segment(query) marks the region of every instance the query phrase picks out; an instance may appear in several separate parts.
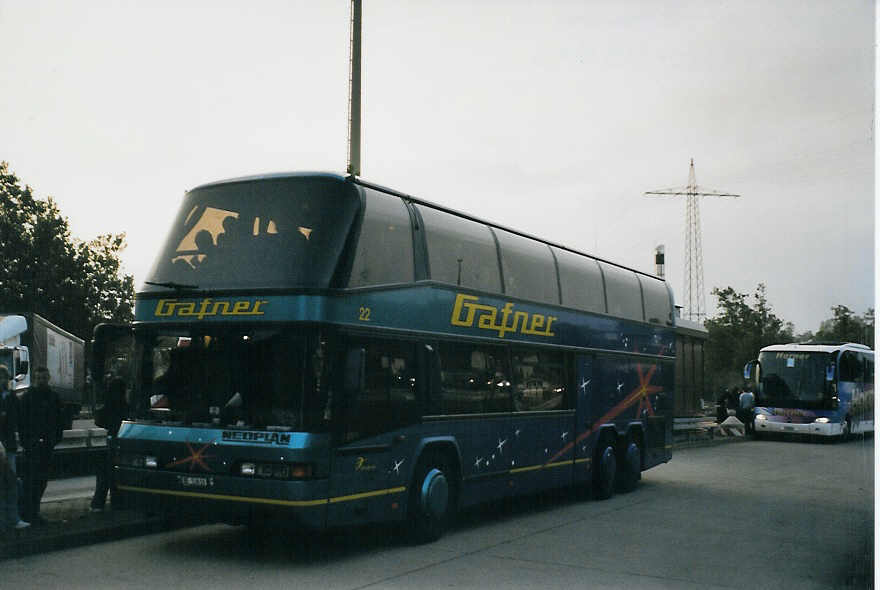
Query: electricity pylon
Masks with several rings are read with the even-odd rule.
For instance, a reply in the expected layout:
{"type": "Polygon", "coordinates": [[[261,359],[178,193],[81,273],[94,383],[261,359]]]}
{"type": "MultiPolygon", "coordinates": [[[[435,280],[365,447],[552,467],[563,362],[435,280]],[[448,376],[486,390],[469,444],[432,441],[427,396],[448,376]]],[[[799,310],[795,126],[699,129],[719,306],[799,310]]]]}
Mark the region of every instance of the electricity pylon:
{"type": "Polygon", "coordinates": [[[701,229],[699,205],[699,197],[707,196],[730,197],[739,197],[739,195],[698,186],[696,182],[693,158],[691,157],[688,184],[684,187],[661,189],[645,192],[645,196],[686,196],[685,252],[684,271],[684,291],[685,317],[700,323],[705,317],[705,296],[703,282],[703,261],[701,243],[701,229]]]}

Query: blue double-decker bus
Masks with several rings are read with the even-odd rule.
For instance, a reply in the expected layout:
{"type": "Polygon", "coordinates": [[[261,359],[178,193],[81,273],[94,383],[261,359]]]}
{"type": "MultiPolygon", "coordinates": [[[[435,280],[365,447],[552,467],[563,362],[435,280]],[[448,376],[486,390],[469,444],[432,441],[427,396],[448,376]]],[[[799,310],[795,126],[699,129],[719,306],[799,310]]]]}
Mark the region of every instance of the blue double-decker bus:
{"type": "Polygon", "coordinates": [[[850,343],[792,343],[768,346],[761,349],[757,360],[749,362],[744,369],[744,378],[756,378],[755,435],[790,434],[845,438],[852,434],[874,431],[874,351],[865,345],[850,343]]]}
{"type": "Polygon", "coordinates": [[[135,305],[135,322],[130,326],[99,326],[95,332],[93,375],[101,388],[112,378],[125,381],[131,416],[120,427],[115,450],[114,503],[162,513],[253,525],[283,522],[314,529],[404,520],[416,539],[436,540],[459,508],[550,488],[591,485],[600,499],[635,487],[642,472],[671,458],[675,330],[671,290],[657,278],[361,180],[321,172],[242,178],[204,185],[189,191],[135,305]]]}

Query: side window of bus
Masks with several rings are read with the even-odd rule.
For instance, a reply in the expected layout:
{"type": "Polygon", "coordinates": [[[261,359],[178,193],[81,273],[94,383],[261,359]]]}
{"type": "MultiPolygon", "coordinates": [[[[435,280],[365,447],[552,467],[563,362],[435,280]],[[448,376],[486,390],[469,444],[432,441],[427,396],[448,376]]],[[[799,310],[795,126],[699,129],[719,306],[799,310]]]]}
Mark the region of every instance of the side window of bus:
{"type": "Polygon", "coordinates": [[[406,207],[400,198],[391,196],[377,191],[367,190],[367,197],[361,230],[354,258],[348,287],[353,287],[410,282],[414,281],[414,258],[411,221],[406,207]]]}
{"type": "Polygon", "coordinates": [[[414,347],[411,343],[386,340],[371,340],[359,344],[366,350],[364,389],[358,393],[350,406],[346,442],[389,431],[415,421],[418,417],[418,386],[414,347]]]}
{"type": "Polygon", "coordinates": [[[863,377],[864,369],[863,364],[857,353],[850,351],[846,351],[841,355],[840,364],[840,380],[848,382],[863,382],[863,377]]]}
{"type": "Polygon", "coordinates": [[[874,384],[874,360],[873,355],[869,354],[864,354],[865,362],[865,371],[864,380],[866,384],[874,384]]]}
{"type": "Polygon", "coordinates": [[[432,401],[432,413],[447,414],[472,414],[492,412],[509,412],[511,407],[510,392],[510,373],[507,358],[507,353],[505,347],[479,345],[468,343],[440,343],[439,348],[439,390],[432,401]]]}
{"type": "Polygon", "coordinates": [[[512,366],[514,379],[513,398],[515,411],[539,411],[564,409],[566,384],[563,352],[521,349],[514,349],[512,355],[512,366]]]}

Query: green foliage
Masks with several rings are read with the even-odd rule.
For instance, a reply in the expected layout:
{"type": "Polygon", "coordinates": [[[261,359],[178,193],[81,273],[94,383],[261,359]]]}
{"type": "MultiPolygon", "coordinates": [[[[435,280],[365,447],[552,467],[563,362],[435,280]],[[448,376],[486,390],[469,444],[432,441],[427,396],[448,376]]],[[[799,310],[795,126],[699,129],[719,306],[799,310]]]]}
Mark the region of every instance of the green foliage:
{"type": "Polygon", "coordinates": [[[88,242],[72,239],[67,221],[51,198],[45,201],[37,200],[29,186],[21,187],[20,180],[10,171],[7,162],[0,162],[0,272],[0,312],[34,312],[76,335],[89,339],[95,324],[108,321],[123,322],[132,320],[134,286],[132,275],[121,276],[119,255],[125,248],[125,234],[104,234],[88,242]]]}
{"type": "Polygon", "coordinates": [[[716,392],[720,389],[742,384],[742,368],[748,361],[757,357],[759,349],[767,345],[793,341],[793,325],[775,316],[766,297],[766,286],[759,283],[753,295],[738,293],[731,287],[720,290],[716,287],[711,293],[718,298],[718,315],[704,323],[709,333],[705,354],[705,367],[709,391],[716,392]]]}
{"type": "Polygon", "coordinates": [[[843,305],[836,305],[831,308],[833,317],[822,322],[818,331],[814,337],[816,341],[841,342],[849,342],[866,344],[872,348],[874,347],[874,309],[870,307],[863,317],[856,316],[853,311],[843,305]]]}

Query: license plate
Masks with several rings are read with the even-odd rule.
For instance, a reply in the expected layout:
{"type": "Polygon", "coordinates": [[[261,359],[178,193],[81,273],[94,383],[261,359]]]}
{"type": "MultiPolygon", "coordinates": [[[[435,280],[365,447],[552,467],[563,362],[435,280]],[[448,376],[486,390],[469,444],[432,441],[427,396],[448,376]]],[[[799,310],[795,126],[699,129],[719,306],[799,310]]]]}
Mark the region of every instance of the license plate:
{"type": "Polygon", "coordinates": [[[205,488],[209,486],[209,482],[207,477],[189,476],[179,476],[179,480],[181,484],[185,487],[196,487],[205,488]]]}

